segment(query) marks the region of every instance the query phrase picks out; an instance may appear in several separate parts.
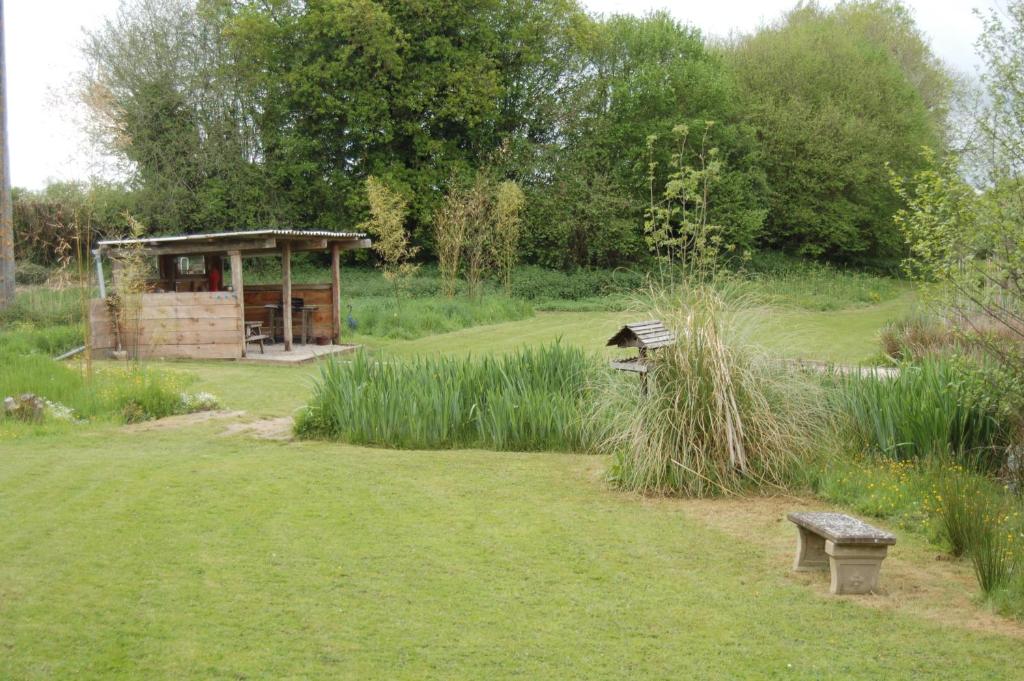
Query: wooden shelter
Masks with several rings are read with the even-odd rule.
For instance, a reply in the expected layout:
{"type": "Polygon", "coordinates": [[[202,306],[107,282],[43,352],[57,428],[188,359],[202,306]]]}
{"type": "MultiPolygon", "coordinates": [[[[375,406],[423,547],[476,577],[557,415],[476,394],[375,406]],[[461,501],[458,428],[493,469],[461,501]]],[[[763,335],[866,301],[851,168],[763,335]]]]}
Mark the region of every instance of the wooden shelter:
{"type": "Polygon", "coordinates": [[[665,327],[663,323],[657,320],[650,320],[627,324],[608,340],[606,345],[610,347],[629,348],[638,348],[639,352],[638,356],[626,359],[611,361],[611,367],[620,370],[646,374],[648,370],[647,363],[648,353],[654,350],[671,345],[675,342],[676,338],[674,334],[665,327]]]}
{"type": "Polygon", "coordinates": [[[102,299],[90,301],[90,321],[93,352],[102,355],[121,348],[138,357],[239,359],[247,356],[247,344],[280,338],[284,353],[293,353],[296,336],[294,326],[298,319],[302,338],[340,344],[342,333],[340,265],[341,251],[369,248],[372,244],[365,234],[308,230],[266,229],[249,231],[100,241],[94,253],[102,299]],[[103,264],[105,258],[112,263],[112,281],[116,284],[128,261],[143,261],[152,271],[132,310],[119,312],[108,295],[104,282],[103,264]],[[322,284],[293,284],[291,273],[292,253],[319,252],[330,253],[331,282],[322,284]],[[242,259],[251,257],[280,257],[283,281],[278,285],[244,285],[242,259]],[[231,272],[225,276],[225,264],[231,272]]]}

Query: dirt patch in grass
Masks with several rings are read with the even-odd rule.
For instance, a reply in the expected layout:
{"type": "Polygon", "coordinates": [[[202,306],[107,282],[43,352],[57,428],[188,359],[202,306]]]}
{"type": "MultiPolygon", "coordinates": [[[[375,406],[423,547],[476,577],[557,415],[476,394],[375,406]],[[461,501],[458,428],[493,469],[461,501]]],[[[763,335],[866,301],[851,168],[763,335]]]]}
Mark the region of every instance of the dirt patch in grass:
{"type": "Polygon", "coordinates": [[[827,571],[815,573],[794,573],[791,568],[796,545],[796,528],[785,517],[789,511],[834,510],[821,502],[805,498],[780,496],[709,500],[660,500],[651,502],[673,504],[688,516],[738,539],[762,547],[770,564],[768,568],[819,593],[824,598],[840,598],[861,606],[904,612],[948,625],[1024,639],[1024,625],[989,612],[979,602],[980,592],[969,563],[959,560],[950,560],[924,539],[869,518],[871,523],[894,532],[899,539],[883,563],[880,580],[881,592],[870,596],[832,596],[828,594],[829,576],[827,571]]]}
{"type": "Polygon", "coordinates": [[[246,412],[242,411],[232,411],[217,410],[213,411],[204,411],[167,417],[124,426],[124,431],[135,432],[149,432],[167,430],[175,430],[209,422],[215,420],[235,419],[244,416],[246,412]]]}
{"type": "Polygon", "coordinates": [[[253,421],[232,423],[224,430],[223,435],[245,435],[261,439],[285,441],[293,440],[293,419],[289,417],[280,417],[276,418],[266,418],[253,421]]]}

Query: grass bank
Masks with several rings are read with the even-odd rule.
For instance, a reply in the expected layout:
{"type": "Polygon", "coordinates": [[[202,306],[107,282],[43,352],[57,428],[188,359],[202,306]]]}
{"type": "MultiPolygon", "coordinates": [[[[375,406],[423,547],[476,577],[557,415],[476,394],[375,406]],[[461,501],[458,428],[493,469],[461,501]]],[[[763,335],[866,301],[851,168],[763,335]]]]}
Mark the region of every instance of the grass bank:
{"type": "MultiPolygon", "coordinates": [[[[216,407],[216,398],[208,394],[188,391],[195,378],[187,374],[163,371],[140,365],[115,365],[107,362],[90,376],[79,364],[57,362],[48,357],[36,354],[21,355],[4,349],[0,351],[0,399],[30,394],[47,401],[43,422],[74,424],[88,419],[130,423],[216,407]]],[[[0,425],[8,435],[29,435],[37,427],[33,424],[21,424],[17,418],[0,413],[0,425]]]]}

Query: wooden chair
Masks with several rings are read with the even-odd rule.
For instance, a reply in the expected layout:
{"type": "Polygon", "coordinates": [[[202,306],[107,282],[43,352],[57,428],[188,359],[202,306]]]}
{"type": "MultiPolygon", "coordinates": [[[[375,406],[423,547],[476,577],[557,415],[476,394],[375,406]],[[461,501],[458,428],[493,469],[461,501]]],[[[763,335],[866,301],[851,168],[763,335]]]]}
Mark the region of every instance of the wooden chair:
{"type": "Polygon", "coordinates": [[[246,344],[253,343],[258,343],[262,355],[265,354],[264,341],[271,337],[263,333],[262,328],[263,322],[259,321],[245,321],[246,331],[245,340],[246,344]]]}

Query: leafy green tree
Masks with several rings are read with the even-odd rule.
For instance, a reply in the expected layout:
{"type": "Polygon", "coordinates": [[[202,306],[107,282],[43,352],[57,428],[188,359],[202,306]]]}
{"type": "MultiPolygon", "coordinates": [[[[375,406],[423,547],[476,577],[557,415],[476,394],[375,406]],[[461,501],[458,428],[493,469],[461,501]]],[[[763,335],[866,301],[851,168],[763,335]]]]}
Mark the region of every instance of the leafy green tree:
{"type": "Polygon", "coordinates": [[[1024,243],[1024,53],[1024,2],[1017,0],[1008,4],[1005,12],[984,14],[985,29],[977,47],[986,67],[983,77],[987,105],[977,120],[987,177],[981,188],[970,187],[960,176],[960,159],[954,158],[939,160],[931,150],[924,154],[925,167],[906,180],[895,174],[892,185],[907,205],[894,216],[909,245],[908,268],[920,279],[961,329],[966,328],[972,338],[1002,361],[1007,374],[1018,379],[1013,386],[1019,393],[1024,382],[1024,243]]]}
{"type": "Polygon", "coordinates": [[[261,181],[259,138],[253,124],[254,107],[251,98],[241,88],[212,6],[205,2],[197,8],[190,0],[125,0],[116,15],[86,37],[83,50],[87,63],[79,92],[91,115],[90,130],[101,147],[121,158],[134,173],[136,210],[141,222],[157,230],[217,230],[273,221],[274,208],[261,181]]]}
{"type": "Polygon", "coordinates": [[[419,267],[413,260],[419,249],[409,243],[409,238],[405,226],[408,214],[408,204],[404,197],[387,187],[385,183],[372,175],[365,183],[370,211],[370,217],[358,227],[375,237],[373,246],[379,257],[385,279],[392,284],[396,302],[396,308],[400,306],[402,290],[419,267]]]}
{"type": "MultiPolygon", "coordinates": [[[[762,173],[757,163],[753,132],[742,123],[734,82],[721,59],[707,48],[699,31],[681,24],[662,11],[645,17],[615,16],[595,21],[590,31],[582,35],[583,63],[563,94],[562,136],[543,150],[540,170],[528,184],[529,204],[525,247],[529,258],[550,266],[617,265],[640,261],[647,257],[642,230],[644,208],[648,203],[646,138],[650,135],[668,135],[679,122],[702,124],[706,120],[717,120],[710,143],[728,163],[729,172],[722,179],[721,190],[709,208],[716,221],[728,228],[734,241],[750,246],[757,238],[764,218],[762,173]]],[[[671,152],[657,147],[658,161],[667,165],[671,152]]]]}
{"type": "Polygon", "coordinates": [[[806,255],[839,259],[897,256],[902,252],[902,243],[890,220],[900,202],[886,180],[885,163],[904,174],[920,167],[919,149],[925,145],[941,148],[951,82],[903,5],[887,0],[844,2],[831,12],[814,3],[799,6],[781,21],[737,42],[727,56],[739,79],[750,123],[756,127],[769,188],[769,210],[764,243],[806,255]]]}
{"type": "Polygon", "coordinates": [[[366,208],[357,186],[369,175],[378,176],[410,197],[410,229],[424,242],[429,241],[427,228],[450,178],[470,175],[503,141],[510,140],[516,148],[553,136],[553,91],[563,80],[566,40],[583,16],[574,0],[472,0],[464,3],[447,0],[312,0],[302,3],[274,0],[231,3],[224,27],[241,71],[251,79],[249,90],[257,95],[265,165],[276,194],[287,202],[300,222],[326,225],[353,224],[366,208]]]}

